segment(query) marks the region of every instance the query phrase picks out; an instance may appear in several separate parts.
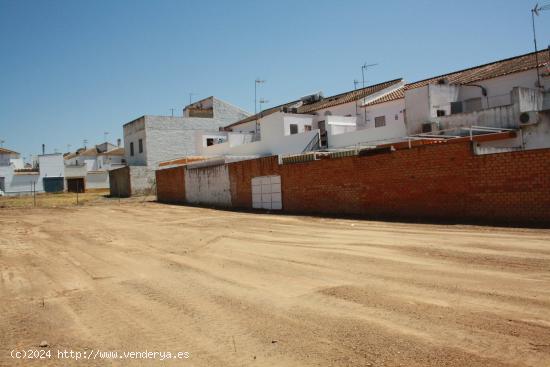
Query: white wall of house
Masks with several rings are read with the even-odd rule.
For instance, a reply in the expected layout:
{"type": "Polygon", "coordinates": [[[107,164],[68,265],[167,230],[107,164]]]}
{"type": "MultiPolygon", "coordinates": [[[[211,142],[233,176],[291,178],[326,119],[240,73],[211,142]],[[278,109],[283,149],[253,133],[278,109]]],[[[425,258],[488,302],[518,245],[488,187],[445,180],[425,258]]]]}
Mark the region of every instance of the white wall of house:
{"type": "Polygon", "coordinates": [[[255,120],[233,126],[231,129],[234,132],[251,133],[255,133],[256,131],[256,120],[255,120]]]}
{"type": "MultiPolygon", "coordinates": [[[[501,107],[509,105],[513,103],[511,92],[516,87],[535,89],[537,79],[536,69],[515,73],[499,77],[478,81],[469,85],[445,85],[434,84],[405,91],[405,99],[408,134],[416,134],[421,132],[421,126],[424,123],[437,121],[437,110],[443,110],[447,116],[451,114],[451,102],[458,101],[471,101],[478,98],[482,109],[501,107]],[[479,86],[484,87],[488,96],[482,96],[482,90],[479,86]]],[[[547,91],[550,87],[550,78],[544,77],[540,80],[547,91]]]]}
{"type": "Polygon", "coordinates": [[[128,165],[145,166],[147,163],[147,150],[146,131],[145,124],[146,116],[143,116],[123,126],[124,136],[125,159],[128,165]],[[143,152],[139,152],[139,140],[142,139],[143,148],[143,152]],[[131,148],[133,144],[133,153],[131,148]]]}
{"type": "Polygon", "coordinates": [[[207,156],[217,156],[226,155],[245,156],[300,153],[305,149],[308,144],[319,131],[315,129],[311,131],[305,131],[305,125],[312,125],[313,115],[300,115],[277,112],[262,118],[260,125],[262,139],[256,142],[234,145],[228,142],[207,147],[204,147],[201,154],[207,156]],[[295,123],[298,127],[298,134],[290,134],[290,125],[295,123]]]}
{"type": "Polygon", "coordinates": [[[12,172],[10,176],[9,185],[6,181],[6,194],[10,195],[25,194],[31,194],[33,189],[37,192],[44,192],[42,178],[39,173],[14,173],[12,172]]]}
{"type": "Polygon", "coordinates": [[[355,116],[351,117],[339,116],[326,116],[325,119],[327,132],[329,136],[341,134],[351,132],[357,130],[356,120],[355,116]]]}
{"type": "Polygon", "coordinates": [[[403,97],[402,99],[386,102],[364,107],[366,113],[367,121],[363,128],[375,128],[375,117],[385,116],[386,126],[392,126],[400,131],[405,130],[405,101],[403,97]]]}
{"type": "Polygon", "coordinates": [[[37,192],[44,192],[43,179],[47,177],[65,177],[65,168],[62,154],[48,154],[38,156],[39,172],[15,172],[16,167],[11,164],[7,166],[0,166],[0,177],[4,177],[5,191],[6,195],[27,194],[31,193],[33,189],[37,192]]]}
{"type": "MultiPolygon", "coordinates": [[[[284,114],[283,121],[283,127],[285,136],[291,135],[291,125],[296,125],[298,133],[302,133],[306,131],[306,126],[310,126],[309,127],[311,131],[312,126],[313,116],[311,115],[288,114],[284,114]]],[[[271,116],[277,117],[277,112],[271,116]]]]}
{"type": "Polygon", "coordinates": [[[229,174],[227,165],[223,164],[209,167],[204,167],[199,169],[185,168],[185,193],[187,202],[194,204],[212,205],[228,207],[231,206],[231,198],[229,174]]]}
{"type": "Polygon", "coordinates": [[[40,177],[64,177],[64,162],[62,154],[58,154],[50,154],[42,155],[38,156],[38,159],[40,171],[40,177]]]}

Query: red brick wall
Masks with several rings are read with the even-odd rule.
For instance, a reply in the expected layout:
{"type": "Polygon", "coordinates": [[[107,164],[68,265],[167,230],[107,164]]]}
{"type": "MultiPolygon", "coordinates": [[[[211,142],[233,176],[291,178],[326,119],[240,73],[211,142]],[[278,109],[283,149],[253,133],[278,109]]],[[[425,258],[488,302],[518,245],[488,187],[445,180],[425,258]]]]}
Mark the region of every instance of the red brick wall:
{"type": "Polygon", "coordinates": [[[159,202],[174,203],[181,203],[185,202],[184,166],[176,167],[158,170],[156,172],[157,194],[157,199],[159,202]]]}
{"type": "Polygon", "coordinates": [[[281,166],[278,165],[278,160],[277,156],[268,157],[238,162],[228,164],[231,189],[232,206],[236,208],[252,208],[252,202],[251,179],[257,176],[274,175],[278,175],[281,166]]]}
{"type": "Polygon", "coordinates": [[[521,223],[550,225],[550,149],[546,149],[476,156],[472,153],[470,142],[432,145],[371,156],[331,159],[278,166],[276,157],[233,163],[229,165],[233,206],[239,208],[251,208],[251,177],[280,173],[282,181],[283,209],[289,212],[335,214],[355,214],[373,217],[414,220],[436,220],[499,223],[521,223]]]}

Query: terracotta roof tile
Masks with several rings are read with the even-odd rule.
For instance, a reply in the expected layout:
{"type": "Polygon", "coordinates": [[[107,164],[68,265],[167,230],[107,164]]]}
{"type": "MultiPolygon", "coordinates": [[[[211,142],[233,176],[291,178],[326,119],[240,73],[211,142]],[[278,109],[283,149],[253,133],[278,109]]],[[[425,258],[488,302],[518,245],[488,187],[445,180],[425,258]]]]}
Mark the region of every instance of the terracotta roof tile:
{"type": "Polygon", "coordinates": [[[19,153],[5,148],[1,148],[0,146],[0,154],[19,154],[19,153]]]}
{"type": "Polygon", "coordinates": [[[119,148],[112,149],[112,150],[97,154],[100,155],[124,155],[124,148],[122,147],[117,147],[119,148]]]}
{"type": "MultiPolygon", "coordinates": [[[[406,85],[404,89],[408,90],[425,86],[429,84],[434,84],[443,78],[450,84],[466,84],[473,83],[478,81],[507,75],[518,72],[534,69],[536,66],[536,56],[534,52],[517,56],[462,70],[422,80],[406,85]]],[[[548,50],[538,51],[539,67],[543,66],[549,62],[549,54],[548,50]]]]}
{"type": "Polygon", "coordinates": [[[389,81],[359,89],[324,98],[320,101],[313,103],[304,105],[298,108],[298,113],[307,113],[330,107],[355,101],[382,90],[402,81],[402,78],[389,81]]]}
{"type": "MultiPolygon", "coordinates": [[[[342,104],[358,100],[372,94],[389,87],[402,81],[402,78],[389,81],[359,89],[350,91],[324,98],[318,102],[297,106],[297,113],[304,114],[313,112],[322,109],[342,104]]],[[[264,110],[257,114],[251,116],[226,126],[225,128],[229,128],[248,122],[254,121],[279,111],[284,107],[291,107],[300,104],[301,100],[297,100],[264,110]]]]}
{"type": "Polygon", "coordinates": [[[284,107],[289,107],[295,105],[301,101],[298,100],[290,102],[277,106],[266,109],[254,115],[252,115],[236,122],[229,125],[225,126],[225,128],[230,128],[234,126],[253,121],[257,120],[261,118],[272,114],[279,111],[284,107]]]}
{"type": "Polygon", "coordinates": [[[372,101],[364,105],[365,106],[370,106],[378,104],[392,101],[405,98],[404,97],[404,87],[395,90],[389,93],[384,95],[379,98],[372,101]]]}

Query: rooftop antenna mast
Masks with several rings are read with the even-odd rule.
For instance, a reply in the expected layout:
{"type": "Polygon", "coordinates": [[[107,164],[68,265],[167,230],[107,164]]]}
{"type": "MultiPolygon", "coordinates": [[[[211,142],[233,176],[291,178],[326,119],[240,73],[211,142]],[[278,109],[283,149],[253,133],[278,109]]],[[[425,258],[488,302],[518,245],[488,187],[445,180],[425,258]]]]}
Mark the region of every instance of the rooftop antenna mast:
{"type": "Polygon", "coordinates": [[[107,142],[107,137],[108,139],[109,132],[106,131],[102,134],[104,134],[104,142],[107,142]]]}
{"type": "Polygon", "coordinates": [[[88,141],[87,139],[83,139],[83,143],[84,149],[86,149],[88,141]]]}
{"type": "Polygon", "coordinates": [[[538,53],[536,36],[535,21],[535,16],[539,16],[541,12],[548,10],[550,10],[550,3],[540,6],[539,7],[538,2],[532,10],[531,8],[532,22],[533,38],[535,50],[536,69],[537,73],[537,86],[540,87],[542,86],[540,80],[539,66],[538,53]]]}
{"type": "MultiPolygon", "coordinates": [[[[254,108],[255,114],[256,116],[258,112],[257,109],[257,89],[258,85],[263,84],[267,81],[265,80],[261,80],[260,78],[256,78],[255,80],[254,95],[254,108]]],[[[256,117],[255,124],[255,133],[258,134],[258,121],[256,117]]],[[[260,110],[261,108],[261,101],[260,103],[260,110]]]]}
{"type": "Polygon", "coordinates": [[[365,88],[365,74],[368,68],[371,68],[378,65],[378,63],[371,64],[367,64],[366,62],[361,66],[362,72],[362,87],[365,88]]]}
{"type": "Polygon", "coordinates": [[[174,112],[175,108],[170,108],[171,112],[171,117],[174,117],[174,112]]]}
{"type": "Polygon", "coordinates": [[[258,102],[259,103],[259,107],[260,113],[261,115],[262,108],[262,104],[266,104],[270,101],[269,100],[262,98],[260,98],[258,102]]]}
{"type": "Polygon", "coordinates": [[[0,139],[0,147],[3,147],[3,145],[5,142],[5,141],[0,139]]]}
{"type": "Polygon", "coordinates": [[[257,87],[261,84],[263,84],[267,81],[265,80],[261,80],[260,78],[256,78],[255,80],[254,97],[254,101],[255,107],[254,105],[255,110],[254,110],[256,115],[257,113],[257,87]]]}

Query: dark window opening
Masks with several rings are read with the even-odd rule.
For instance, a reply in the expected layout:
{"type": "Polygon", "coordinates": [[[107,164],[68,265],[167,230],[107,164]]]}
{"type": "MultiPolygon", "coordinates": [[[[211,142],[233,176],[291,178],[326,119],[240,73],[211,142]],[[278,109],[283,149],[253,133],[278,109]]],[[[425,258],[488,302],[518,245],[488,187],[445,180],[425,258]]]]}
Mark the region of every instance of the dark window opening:
{"type": "Polygon", "coordinates": [[[212,138],[207,138],[206,140],[206,144],[207,146],[211,146],[214,145],[214,139],[212,138]]]}
{"type": "Polygon", "coordinates": [[[378,116],[380,117],[375,117],[375,127],[381,127],[386,125],[385,116],[378,116]]]}
{"type": "Polygon", "coordinates": [[[461,101],[456,101],[458,102],[452,102],[450,103],[451,109],[451,115],[453,114],[462,113],[463,111],[463,106],[461,101]]]}
{"type": "Polygon", "coordinates": [[[298,125],[296,124],[290,124],[290,134],[297,134],[298,132],[298,125]]]}
{"type": "Polygon", "coordinates": [[[138,147],[139,153],[143,153],[143,143],[142,139],[139,139],[138,143],[138,147]]]}
{"type": "Polygon", "coordinates": [[[446,115],[446,111],[444,110],[438,110],[436,111],[437,117],[442,117],[446,115]]]}
{"type": "Polygon", "coordinates": [[[130,155],[133,156],[134,156],[134,144],[132,141],[130,144],[130,155]]]}

